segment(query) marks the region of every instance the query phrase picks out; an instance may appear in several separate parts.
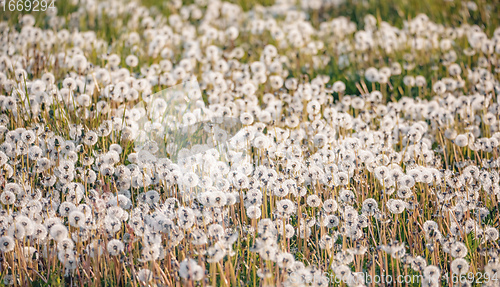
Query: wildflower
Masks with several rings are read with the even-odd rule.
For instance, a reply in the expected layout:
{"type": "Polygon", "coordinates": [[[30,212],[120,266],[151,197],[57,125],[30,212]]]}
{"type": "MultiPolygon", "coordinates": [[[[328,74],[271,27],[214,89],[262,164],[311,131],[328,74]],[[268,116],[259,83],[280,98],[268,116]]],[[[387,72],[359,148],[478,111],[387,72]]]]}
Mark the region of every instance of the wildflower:
{"type": "Polygon", "coordinates": [[[446,86],[442,81],[438,81],[434,83],[433,87],[432,87],[434,92],[439,95],[443,95],[446,90],[446,86]]]}
{"type": "Polygon", "coordinates": [[[456,136],[454,142],[457,146],[462,147],[464,147],[468,145],[468,139],[466,135],[465,134],[461,134],[456,136]]]}
{"type": "Polygon", "coordinates": [[[20,224],[23,227],[25,235],[28,236],[32,235],[34,230],[32,221],[29,217],[21,215],[19,216],[17,216],[15,220],[16,224],[20,224]]]}
{"type": "Polygon", "coordinates": [[[57,224],[50,228],[49,233],[52,239],[59,241],[67,237],[68,233],[68,231],[66,227],[64,225],[60,224],[57,224]]]}
{"type": "Polygon", "coordinates": [[[336,211],[338,207],[338,205],[336,201],[332,199],[328,199],[323,202],[323,209],[328,213],[332,213],[336,211]]]}
{"type": "Polygon", "coordinates": [[[21,138],[22,141],[27,144],[33,144],[36,139],[35,134],[34,132],[30,130],[27,130],[22,133],[21,138]]]}
{"type": "Polygon", "coordinates": [[[451,270],[454,274],[458,274],[459,276],[467,273],[469,269],[469,264],[466,260],[462,258],[458,258],[458,259],[453,260],[451,264],[451,270]]]}
{"type": "Polygon", "coordinates": [[[499,237],[499,232],[496,228],[492,227],[488,227],[484,229],[485,238],[483,239],[490,241],[496,241],[499,237]]]}
{"type": "Polygon", "coordinates": [[[367,81],[372,82],[377,82],[379,78],[379,72],[376,68],[372,67],[369,67],[365,72],[365,77],[367,81]]]}
{"type": "Polygon", "coordinates": [[[246,212],[248,217],[252,219],[255,219],[260,218],[261,214],[261,212],[260,207],[251,205],[253,206],[251,206],[248,207],[246,212]]]}
{"type": "Polygon", "coordinates": [[[70,78],[65,78],[63,82],[63,87],[69,89],[70,91],[74,91],[77,87],[76,81],[74,79],[70,78]]]}
{"type": "Polygon", "coordinates": [[[283,214],[283,216],[288,216],[294,213],[295,209],[296,208],[294,203],[290,200],[288,199],[284,199],[279,201],[276,203],[276,209],[278,213],[283,214]]]}
{"type": "Polygon", "coordinates": [[[69,238],[65,238],[59,241],[58,240],[57,246],[59,251],[69,252],[72,251],[75,245],[73,241],[69,238]]]}
{"type": "Polygon", "coordinates": [[[340,81],[336,81],[338,82],[334,82],[332,87],[333,91],[339,93],[343,93],[345,91],[346,87],[345,83],[344,83],[340,81]]]}
{"type": "Polygon", "coordinates": [[[378,205],[375,199],[371,198],[369,198],[365,200],[362,205],[362,211],[368,215],[374,215],[378,210],[378,205]]]}
{"type": "Polygon", "coordinates": [[[325,219],[325,221],[324,221],[326,225],[324,225],[328,228],[330,228],[337,227],[339,225],[340,221],[338,217],[334,215],[328,215],[325,219]]]}
{"type": "Polygon", "coordinates": [[[226,251],[218,246],[219,245],[215,245],[208,248],[206,256],[208,257],[207,262],[211,263],[215,263],[218,262],[223,259],[226,254],[226,251]]]}
{"type": "Polygon", "coordinates": [[[438,281],[441,275],[440,269],[436,266],[432,265],[428,265],[430,266],[425,267],[423,271],[423,274],[424,278],[430,279],[437,282],[438,281]]]}
{"type": "Polygon", "coordinates": [[[16,199],[16,195],[12,192],[8,190],[5,190],[0,196],[0,202],[5,205],[9,205],[14,204],[14,203],[16,199]]]}
{"type": "Polygon", "coordinates": [[[403,201],[398,199],[391,199],[387,202],[387,206],[390,212],[395,214],[399,214],[403,212],[406,206],[406,202],[403,201]]]}
{"type": "Polygon", "coordinates": [[[35,224],[33,229],[34,229],[33,233],[33,237],[37,240],[41,242],[42,241],[45,239],[48,233],[47,229],[44,225],[40,224],[35,224]]]}
{"type": "Polygon", "coordinates": [[[153,280],[153,272],[148,269],[141,269],[137,274],[137,278],[140,282],[147,283],[153,280]]]}
{"type": "Polygon", "coordinates": [[[7,234],[15,239],[19,240],[23,240],[26,235],[26,231],[22,223],[18,222],[10,226],[7,232],[7,234]]]}
{"type": "Polygon", "coordinates": [[[59,207],[59,212],[61,216],[68,216],[70,212],[77,208],[76,207],[75,204],[72,203],[68,201],[64,201],[59,207]]]}
{"type": "Polygon", "coordinates": [[[307,199],[307,204],[312,207],[318,207],[321,203],[321,201],[317,195],[309,195],[307,199]]]}
{"type": "Polygon", "coordinates": [[[84,144],[91,146],[96,144],[98,139],[97,133],[93,132],[94,131],[91,131],[87,132],[84,138],[84,144]]]}
{"type": "Polygon", "coordinates": [[[425,87],[426,85],[426,80],[424,76],[423,76],[420,75],[415,77],[415,85],[418,87],[425,87]]]}
{"type": "Polygon", "coordinates": [[[276,261],[277,263],[280,268],[286,269],[290,267],[294,264],[295,260],[292,254],[288,253],[281,253],[277,256],[276,261]]]}
{"type": "Polygon", "coordinates": [[[72,210],[68,215],[68,219],[71,226],[76,227],[83,227],[83,222],[85,218],[85,215],[81,212],[77,210],[72,210]]]}
{"type": "Polygon", "coordinates": [[[179,276],[184,279],[198,281],[202,279],[204,274],[204,271],[202,267],[197,264],[195,260],[191,259],[185,259],[180,263],[179,276]]]}
{"type": "Polygon", "coordinates": [[[464,243],[460,242],[457,242],[453,244],[451,248],[451,255],[456,258],[464,258],[467,254],[468,251],[466,246],[464,243]]]}
{"type": "Polygon", "coordinates": [[[130,67],[135,67],[137,66],[139,62],[138,58],[134,55],[128,55],[125,60],[126,65],[130,67]]]}
{"type": "Polygon", "coordinates": [[[0,237],[0,251],[6,253],[11,251],[14,250],[14,239],[10,236],[4,236],[0,237]]]}
{"type": "Polygon", "coordinates": [[[243,125],[248,125],[252,124],[254,120],[253,116],[249,113],[242,113],[240,116],[240,120],[243,125]]]}
{"type": "Polygon", "coordinates": [[[416,82],[415,78],[412,76],[408,76],[408,75],[403,78],[403,82],[406,86],[411,87],[415,86],[416,82]]]}
{"type": "Polygon", "coordinates": [[[422,257],[420,256],[418,256],[414,258],[413,259],[411,262],[411,268],[416,271],[418,272],[422,272],[427,265],[427,264],[426,260],[422,257]]]}
{"type": "Polygon", "coordinates": [[[109,255],[115,256],[119,255],[124,250],[124,246],[123,242],[117,239],[112,239],[114,240],[110,240],[107,245],[107,251],[111,254],[109,255]]]}
{"type": "Polygon", "coordinates": [[[326,235],[322,237],[319,244],[321,249],[330,249],[332,248],[334,243],[334,239],[331,237],[327,235],[326,235]]]}

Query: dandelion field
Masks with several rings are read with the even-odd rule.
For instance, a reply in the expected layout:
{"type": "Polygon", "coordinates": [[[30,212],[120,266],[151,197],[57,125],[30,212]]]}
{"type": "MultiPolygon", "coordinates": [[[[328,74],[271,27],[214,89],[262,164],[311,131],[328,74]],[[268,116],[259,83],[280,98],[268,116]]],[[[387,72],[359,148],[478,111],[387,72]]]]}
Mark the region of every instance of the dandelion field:
{"type": "MultiPolygon", "coordinates": [[[[45,11],[5,11],[19,2],[0,0],[0,163],[0,285],[21,286],[500,286],[499,228],[500,166],[500,3],[496,1],[421,1],[267,0],[121,1],[57,0],[45,11]]],[[[24,8],[35,0],[21,3],[24,8]]]]}

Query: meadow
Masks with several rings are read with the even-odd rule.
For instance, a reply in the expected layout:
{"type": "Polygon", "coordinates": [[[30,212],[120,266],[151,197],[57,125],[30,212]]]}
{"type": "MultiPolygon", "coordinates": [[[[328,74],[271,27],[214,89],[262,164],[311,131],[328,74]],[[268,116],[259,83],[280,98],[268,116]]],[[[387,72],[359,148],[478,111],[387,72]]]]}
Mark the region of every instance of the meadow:
{"type": "Polygon", "coordinates": [[[499,212],[500,186],[500,1],[415,0],[263,0],[125,1],[64,0],[46,1],[46,11],[34,11],[33,1],[0,0],[0,286],[459,286],[500,286],[499,212]]]}

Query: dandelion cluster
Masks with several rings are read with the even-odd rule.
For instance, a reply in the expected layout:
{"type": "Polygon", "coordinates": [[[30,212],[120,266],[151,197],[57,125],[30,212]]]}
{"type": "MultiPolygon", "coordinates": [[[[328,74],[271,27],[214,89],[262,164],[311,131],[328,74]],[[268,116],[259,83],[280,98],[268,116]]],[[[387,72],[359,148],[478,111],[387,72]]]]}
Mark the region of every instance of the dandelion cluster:
{"type": "MultiPolygon", "coordinates": [[[[69,18],[51,9],[41,20],[31,15],[19,15],[19,23],[0,22],[0,271],[4,285],[27,285],[33,282],[83,282],[90,285],[197,286],[329,286],[335,276],[350,286],[368,286],[361,273],[394,275],[422,274],[422,286],[441,286],[443,274],[464,275],[481,272],[495,279],[499,268],[500,131],[500,27],[487,32],[478,25],[448,26],[436,23],[423,13],[396,26],[368,14],[359,24],[345,17],[318,16],[320,11],[336,8],[343,1],[279,1],[268,7],[257,6],[249,11],[229,2],[198,0],[189,5],[172,0],[168,17],[135,1],[79,1],[69,18]],[[82,19],[99,26],[106,19],[114,23],[112,38],[107,38],[96,29],[80,29],[82,19]],[[187,85],[196,82],[196,88],[174,92],[185,101],[163,101],[157,94],[187,85]]],[[[469,2],[464,11],[480,9],[469,2]]],[[[497,287],[498,281],[489,280],[484,284],[497,287]]]]}

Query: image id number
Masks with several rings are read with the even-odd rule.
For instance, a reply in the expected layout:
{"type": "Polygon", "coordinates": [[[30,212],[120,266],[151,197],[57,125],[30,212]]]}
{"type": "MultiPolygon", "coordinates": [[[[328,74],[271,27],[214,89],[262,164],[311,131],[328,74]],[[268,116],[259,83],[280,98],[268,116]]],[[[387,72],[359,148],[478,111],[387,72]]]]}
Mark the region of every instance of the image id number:
{"type": "Polygon", "coordinates": [[[13,12],[17,11],[18,12],[36,12],[41,11],[43,12],[49,9],[55,9],[55,0],[4,0],[3,3],[3,10],[4,12],[8,11],[13,12]]]}

